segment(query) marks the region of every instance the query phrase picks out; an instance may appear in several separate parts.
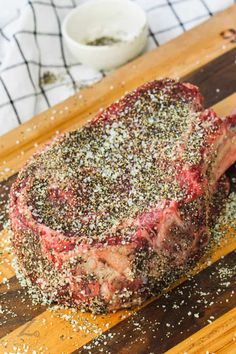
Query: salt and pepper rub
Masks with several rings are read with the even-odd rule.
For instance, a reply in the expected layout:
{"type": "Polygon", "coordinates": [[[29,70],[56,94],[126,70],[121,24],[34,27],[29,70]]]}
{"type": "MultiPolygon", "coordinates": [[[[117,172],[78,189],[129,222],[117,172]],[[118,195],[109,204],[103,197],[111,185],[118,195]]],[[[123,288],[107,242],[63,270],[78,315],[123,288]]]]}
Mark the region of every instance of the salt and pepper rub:
{"type": "Polygon", "coordinates": [[[202,105],[203,99],[195,86],[167,79],[148,83],[128,94],[98,114],[93,121],[79,130],[61,135],[46,145],[32,157],[21,171],[11,191],[10,215],[13,234],[13,244],[17,258],[19,276],[28,286],[33,296],[43,302],[73,305],[98,313],[136,305],[159,291],[196,262],[213,239],[211,231],[229,190],[229,183],[223,172],[236,160],[235,115],[222,120],[211,110],[204,110],[202,105]]]}

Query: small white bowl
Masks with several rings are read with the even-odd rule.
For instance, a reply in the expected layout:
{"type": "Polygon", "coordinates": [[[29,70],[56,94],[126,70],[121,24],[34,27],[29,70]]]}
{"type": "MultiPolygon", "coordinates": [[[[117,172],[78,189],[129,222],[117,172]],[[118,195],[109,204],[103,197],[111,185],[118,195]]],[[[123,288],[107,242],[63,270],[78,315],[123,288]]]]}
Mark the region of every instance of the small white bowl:
{"type": "Polygon", "coordinates": [[[106,70],[114,68],[121,65],[135,57],[143,50],[147,41],[148,30],[146,15],[142,8],[135,3],[129,0],[91,0],[79,6],[70,12],[65,19],[62,25],[62,33],[68,48],[72,55],[82,63],[99,70],[106,70]]]}

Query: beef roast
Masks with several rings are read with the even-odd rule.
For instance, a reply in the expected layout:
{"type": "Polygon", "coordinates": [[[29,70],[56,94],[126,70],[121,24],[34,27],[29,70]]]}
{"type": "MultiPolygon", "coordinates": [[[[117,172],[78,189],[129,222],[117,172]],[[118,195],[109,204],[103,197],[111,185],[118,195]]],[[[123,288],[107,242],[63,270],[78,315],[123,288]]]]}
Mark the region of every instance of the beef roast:
{"type": "Polygon", "coordinates": [[[236,160],[236,115],[220,119],[213,110],[203,108],[203,99],[196,86],[168,79],[148,83],[128,94],[98,114],[89,124],[78,130],[61,135],[46,145],[32,157],[21,171],[11,190],[10,205],[10,215],[13,234],[12,240],[20,272],[29,285],[44,301],[76,306],[95,312],[103,312],[136,305],[168,284],[197,261],[211,240],[211,229],[221,205],[229,190],[229,183],[223,172],[236,160]]]}

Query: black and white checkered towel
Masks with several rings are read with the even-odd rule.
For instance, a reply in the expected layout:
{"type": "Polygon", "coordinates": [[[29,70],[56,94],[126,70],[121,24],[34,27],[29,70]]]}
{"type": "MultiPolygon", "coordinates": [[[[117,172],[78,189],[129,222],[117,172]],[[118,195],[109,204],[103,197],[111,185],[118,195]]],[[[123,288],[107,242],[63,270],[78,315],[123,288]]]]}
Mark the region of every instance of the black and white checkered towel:
{"type": "MultiPolygon", "coordinates": [[[[63,19],[69,11],[87,0],[0,0],[0,128],[0,136],[35,115],[71,95],[82,86],[88,85],[102,78],[105,74],[83,65],[73,59],[67,51],[64,45],[61,33],[61,24],[63,19]]],[[[149,24],[149,39],[147,51],[169,40],[205,20],[214,13],[223,9],[233,4],[234,0],[136,0],[147,12],[149,24]]]]}

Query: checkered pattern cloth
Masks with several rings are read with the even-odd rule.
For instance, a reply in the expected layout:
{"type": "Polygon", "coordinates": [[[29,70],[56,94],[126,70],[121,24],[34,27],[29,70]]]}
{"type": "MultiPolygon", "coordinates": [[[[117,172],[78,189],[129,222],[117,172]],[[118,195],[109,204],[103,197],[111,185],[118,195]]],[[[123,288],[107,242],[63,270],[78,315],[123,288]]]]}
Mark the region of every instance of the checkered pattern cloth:
{"type": "MultiPolygon", "coordinates": [[[[73,94],[82,87],[100,80],[106,73],[85,66],[72,58],[65,47],[61,33],[61,24],[63,19],[69,11],[87,0],[0,0],[0,131],[0,135],[4,134],[13,128],[26,121],[33,116],[73,94]]],[[[234,0],[136,0],[144,9],[147,13],[149,25],[149,37],[146,51],[154,48],[168,41],[204,21],[215,13],[233,4],[234,0]]]]}

